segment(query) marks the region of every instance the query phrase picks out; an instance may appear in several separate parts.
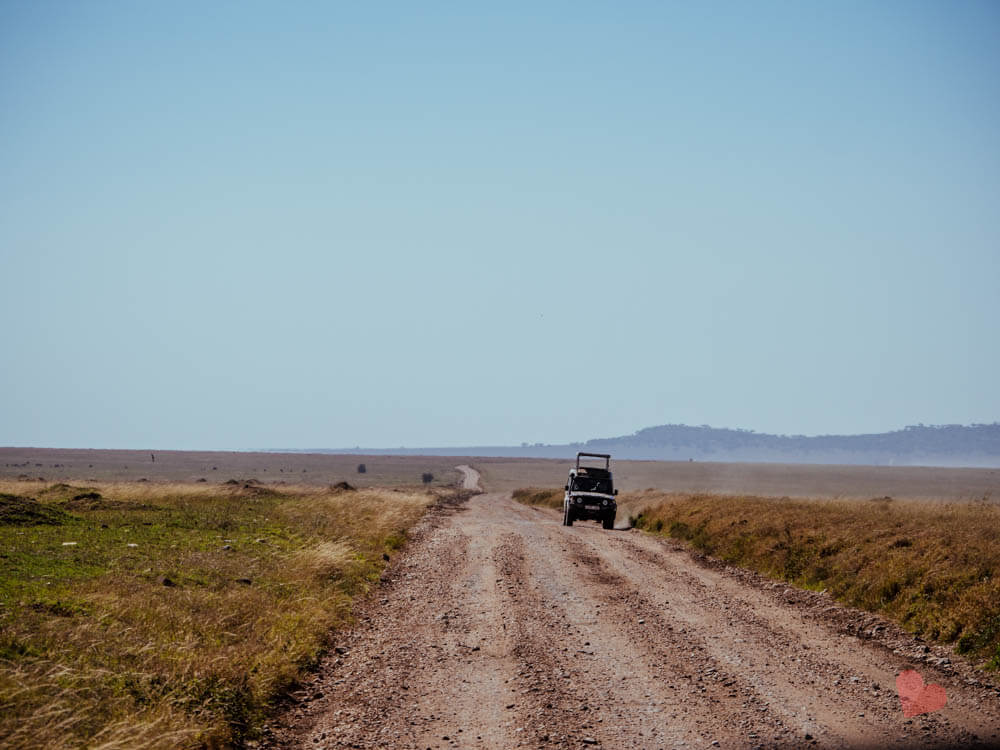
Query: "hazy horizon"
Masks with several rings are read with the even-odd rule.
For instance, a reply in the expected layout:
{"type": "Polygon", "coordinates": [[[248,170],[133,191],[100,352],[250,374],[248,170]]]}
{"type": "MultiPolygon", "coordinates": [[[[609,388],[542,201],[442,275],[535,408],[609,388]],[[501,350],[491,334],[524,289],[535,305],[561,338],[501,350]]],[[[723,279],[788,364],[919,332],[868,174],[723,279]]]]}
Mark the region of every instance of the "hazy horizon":
{"type": "MultiPolygon", "coordinates": [[[[202,448],[196,450],[208,451],[248,453],[259,452],[325,452],[348,453],[355,450],[367,452],[378,451],[406,451],[484,448],[520,449],[525,448],[555,448],[567,446],[579,446],[588,442],[632,437],[646,430],[661,427],[677,427],[736,432],[768,437],[813,439],[818,438],[851,438],[898,433],[915,428],[934,428],[996,426],[999,422],[987,423],[972,423],[967,425],[951,424],[913,424],[877,433],[828,433],[806,434],[770,433],[743,427],[720,427],[708,425],[685,425],[681,424],[649,425],[618,435],[595,435],[577,438],[557,443],[519,441],[514,443],[482,443],[429,445],[316,445],[297,448],[277,445],[242,448],[216,447],[202,448]]],[[[185,451],[194,450],[175,446],[151,444],[147,445],[119,446],[37,445],[0,445],[3,448],[13,448],[87,450],[185,451]]]]}

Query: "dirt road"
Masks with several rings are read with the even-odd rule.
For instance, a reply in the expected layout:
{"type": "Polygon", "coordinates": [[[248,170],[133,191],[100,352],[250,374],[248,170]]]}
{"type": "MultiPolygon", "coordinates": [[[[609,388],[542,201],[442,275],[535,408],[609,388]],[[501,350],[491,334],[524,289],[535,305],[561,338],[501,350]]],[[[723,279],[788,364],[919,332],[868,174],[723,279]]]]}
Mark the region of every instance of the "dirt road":
{"type": "Polygon", "coordinates": [[[635,531],[603,531],[595,522],[562,527],[557,513],[516,504],[507,493],[477,495],[464,506],[438,512],[424,522],[405,556],[393,563],[377,596],[366,607],[355,630],[342,635],[334,652],[269,739],[273,747],[443,748],[584,747],[626,748],[885,747],[994,746],[1000,744],[1000,694],[959,663],[935,665],[938,654],[877,619],[837,607],[825,596],[776,586],[747,573],[714,566],[669,543],[635,531]],[[895,687],[899,672],[912,668],[947,690],[947,706],[932,713],[905,719],[895,687]]]}
{"type": "Polygon", "coordinates": [[[463,489],[480,491],[480,473],[475,469],[467,465],[461,465],[456,467],[458,471],[462,473],[463,477],[463,489]]]}

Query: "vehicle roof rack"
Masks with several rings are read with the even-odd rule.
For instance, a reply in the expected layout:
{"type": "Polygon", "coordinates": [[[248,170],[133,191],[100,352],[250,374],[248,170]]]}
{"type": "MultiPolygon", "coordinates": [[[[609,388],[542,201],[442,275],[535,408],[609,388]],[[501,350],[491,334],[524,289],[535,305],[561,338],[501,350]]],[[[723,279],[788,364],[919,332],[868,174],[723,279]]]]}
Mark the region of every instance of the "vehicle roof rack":
{"type": "Polygon", "coordinates": [[[580,470],[580,461],[581,457],[585,457],[600,458],[605,460],[605,471],[610,470],[610,454],[603,454],[583,452],[577,452],[576,469],[580,470]]]}

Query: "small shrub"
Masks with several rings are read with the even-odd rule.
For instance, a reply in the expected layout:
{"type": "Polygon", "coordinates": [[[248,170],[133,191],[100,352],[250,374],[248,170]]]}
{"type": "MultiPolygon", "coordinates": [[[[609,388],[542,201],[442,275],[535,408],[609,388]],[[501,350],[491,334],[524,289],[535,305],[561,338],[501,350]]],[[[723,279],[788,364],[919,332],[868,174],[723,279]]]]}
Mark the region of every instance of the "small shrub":
{"type": "Polygon", "coordinates": [[[0,494],[0,525],[60,525],[71,519],[66,513],[54,507],[40,503],[32,498],[9,494],[0,494]]]}

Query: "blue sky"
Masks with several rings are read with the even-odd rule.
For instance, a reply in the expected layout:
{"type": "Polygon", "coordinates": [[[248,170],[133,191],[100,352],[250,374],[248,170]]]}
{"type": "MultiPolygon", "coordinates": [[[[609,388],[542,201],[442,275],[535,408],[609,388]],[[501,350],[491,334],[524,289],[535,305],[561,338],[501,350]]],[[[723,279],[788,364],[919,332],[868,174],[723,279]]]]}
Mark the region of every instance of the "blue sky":
{"type": "Polygon", "coordinates": [[[656,423],[688,423],[806,434],[882,431],[911,424],[1000,421],[1000,8],[996,2],[516,3],[121,3],[0,2],[0,317],[0,445],[238,449],[277,447],[379,447],[558,442],[629,433],[656,423]]]}

